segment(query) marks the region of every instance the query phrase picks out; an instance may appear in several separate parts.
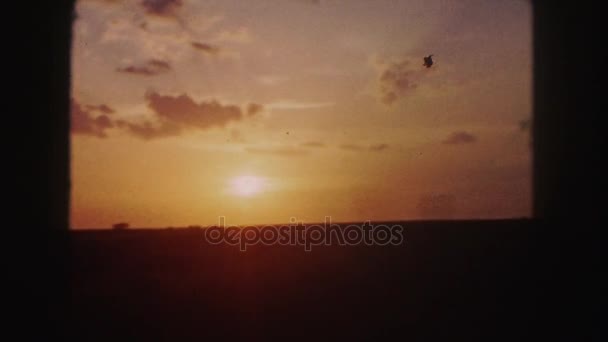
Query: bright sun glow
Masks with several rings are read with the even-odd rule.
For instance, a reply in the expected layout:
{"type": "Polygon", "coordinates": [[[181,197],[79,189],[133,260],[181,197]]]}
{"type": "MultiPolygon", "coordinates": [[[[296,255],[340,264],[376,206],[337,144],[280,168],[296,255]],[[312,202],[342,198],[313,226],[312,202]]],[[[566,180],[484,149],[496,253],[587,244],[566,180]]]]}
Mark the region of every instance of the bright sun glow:
{"type": "Polygon", "coordinates": [[[263,191],[265,187],[265,182],[264,178],[259,177],[255,176],[239,176],[231,180],[231,192],[237,196],[246,197],[252,196],[257,194],[263,191]]]}

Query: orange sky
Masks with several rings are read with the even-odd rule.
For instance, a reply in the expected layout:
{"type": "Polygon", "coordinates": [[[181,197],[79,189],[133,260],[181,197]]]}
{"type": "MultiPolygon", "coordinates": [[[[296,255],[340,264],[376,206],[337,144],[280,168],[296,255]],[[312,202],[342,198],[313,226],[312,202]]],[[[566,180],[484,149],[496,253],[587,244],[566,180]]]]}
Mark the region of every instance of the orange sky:
{"type": "Polygon", "coordinates": [[[347,221],[437,218],[494,218],[530,216],[531,210],[531,157],[527,124],[531,114],[531,7],[526,1],[380,0],[326,0],[184,1],[164,0],[124,1],[82,0],[77,3],[73,45],[72,104],[72,191],[71,224],[73,228],[103,228],[124,220],[136,228],[218,224],[218,216],[225,216],[230,224],[288,223],[291,216],[309,223],[331,215],[333,221],[347,221]],[[422,56],[434,54],[435,65],[429,69],[422,67],[422,56]]]}

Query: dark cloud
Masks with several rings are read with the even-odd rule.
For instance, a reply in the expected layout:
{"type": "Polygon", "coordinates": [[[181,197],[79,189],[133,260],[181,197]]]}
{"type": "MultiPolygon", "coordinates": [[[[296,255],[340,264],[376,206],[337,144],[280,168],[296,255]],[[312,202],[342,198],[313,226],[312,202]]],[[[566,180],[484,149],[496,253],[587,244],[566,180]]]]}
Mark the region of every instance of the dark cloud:
{"type": "Polygon", "coordinates": [[[323,142],[313,141],[309,141],[311,142],[306,142],[301,144],[301,146],[305,147],[320,148],[326,147],[326,144],[322,143],[323,142]]]}
{"type": "MultiPolygon", "coordinates": [[[[142,122],[134,122],[122,121],[118,123],[119,127],[125,129],[130,133],[138,137],[145,139],[161,138],[179,135],[183,132],[189,130],[204,130],[215,127],[224,128],[229,122],[238,121],[244,119],[246,115],[244,111],[239,107],[234,105],[224,105],[215,100],[196,102],[189,96],[185,94],[177,96],[172,96],[162,95],[156,92],[148,92],[145,96],[148,106],[153,112],[156,118],[153,122],[148,121],[142,122]]],[[[256,112],[250,113],[246,116],[254,116],[256,112]]]]}
{"type": "Polygon", "coordinates": [[[344,150],[353,151],[361,151],[365,149],[361,146],[356,144],[341,144],[343,145],[339,145],[339,148],[344,150]]]}
{"type": "Polygon", "coordinates": [[[148,61],[148,65],[155,68],[159,70],[163,70],[167,71],[171,70],[171,68],[170,64],[166,61],[156,59],[152,59],[148,61]]]}
{"type": "Polygon", "coordinates": [[[216,55],[220,52],[220,48],[216,46],[205,43],[195,42],[191,42],[191,46],[196,49],[212,55],[216,55]]]}
{"type": "MultiPolygon", "coordinates": [[[[95,136],[101,138],[105,138],[106,134],[105,130],[113,127],[114,125],[111,120],[105,113],[97,116],[92,115],[94,110],[88,109],[88,106],[82,106],[75,100],[71,98],[71,132],[74,134],[78,134],[95,136]]],[[[105,108],[104,104],[99,106],[91,106],[97,108],[101,106],[105,108]]]]}
{"type": "Polygon", "coordinates": [[[224,127],[228,122],[241,120],[243,117],[243,112],[238,106],[232,105],[223,105],[214,100],[197,103],[185,93],[177,97],[161,95],[155,92],[150,92],[146,94],[146,98],[148,105],[158,116],[162,120],[174,123],[178,125],[202,129],[207,129],[213,127],[224,127]]]}
{"type": "Polygon", "coordinates": [[[369,148],[370,151],[375,151],[377,152],[387,150],[389,147],[389,145],[384,143],[380,143],[382,144],[378,144],[370,145],[369,148]]]}
{"type": "Polygon", "coordinates": [[[307,155],[308,151],[301,149],[290,147],[271,147],[267,148],[263,147],[250,147],[245,149],[248,153],[263,154],[274,155],[286,157],[294,157],[307,155]]]}
{"type": "Polygon", "coordinates": [[[466,144],[475,143],[478,139],[473,135],[467,132],[463,131],[459,131],[453,133],[444,140],[442,142],[443,144],[454,145],[466,144]]]}
{"type": "Polygon", "coordinates": [[[417,206],[420,217],[424,219],[451,219],[454,217],[456,204],[456,197],[450,194],[433,194],[431,195],[425,195],[420,197],[417,206]]]}
{"type": "Polygon", "coordinates": [[[117,69],[118,72],[128,73],[147,76],[157,75],[158,73],[147,67],[129,66],[128,67],[120,68],[117,69]]]}
{"type": "Polygon", "coordinates": [[[171,16],[175,15],[176,10],[183,5],[183,0],[144,0],[140,3],[144,8],[148,14],[160,16],[171,16]]]}
{"type": "Polygon", "coordinates": [[[121,121],[117,121],[117,126],[120,128],[126,129],[128,132],[137,137],[147,140],[166,137],[177,136],[182,132],[180,126],[170,122],[163,122],[160,124],[154,124],[148,121],[141,123],[135,123],[119,120],[121,121]]]}
{"type": "Polygon", "coordinates": [[[165,61],[155,59],[151,59],[143,65],[139,66],[129,66],[116,69],[119,72],[127,73],[146,76],[152,76],[164,73],[169,71],[172,69],[170,64],[165,61]]]}
{"type": "Polygon", "coordinates": [[[247,114],[251,116],[257,114],[263,110],[264,109],[263,105],[254,103],[250,103],[247,107],[247,114]]]}
{"type": "MultiPolygon", "coordinates": [[[[152,92],[148,92],[145,96],[149,108],[153,111],[155,118],[141,122],[122,120],[113,122],[107,114],[115,112],[112,108],[104,104],[82,106],[73,99],[71,105],[71,129],[74,134],[83,134],[106,138],[105,130],[114,127],[120,128],[137,137],[148,140],[158,138],[176,136],[187,130],[204,130],[215,127],[223,128],[230,122],[242,120],[246,117],[254,116],[262,110],[263,106],[258,104],[248,104],[246,112],[236,105],[224,105],[215,100],[196,102],[186,94],[178,96],[167,96],[152,92]],[[97,112],[102,114],[93,115],[97,112]]],[[[233,141],[242,143],[244,140],[238,131],[232,130],[231,135],[233,141]]]]}
{"type": "Polygon", "coordinates": [[[407,95],[417,87],[417,85],[414,80],[417,78],[419,71],[416,71],[410,67],[411,63],[408,59],[397,62],[394,62],[383,65],[379,80],[380,88],[381,98],[384,103],[389,105],[396,101],[399,98],[407,95]]]}

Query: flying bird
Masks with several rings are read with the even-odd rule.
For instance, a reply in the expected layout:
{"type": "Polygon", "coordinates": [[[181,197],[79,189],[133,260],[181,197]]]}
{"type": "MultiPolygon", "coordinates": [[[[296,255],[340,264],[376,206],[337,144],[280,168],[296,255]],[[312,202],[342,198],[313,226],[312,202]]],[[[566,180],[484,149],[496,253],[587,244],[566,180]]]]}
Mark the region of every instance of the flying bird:
{"type": "Polygon", "coordinates": [[[428,56],[423,58],[424,60],[424,64],[422,65],[428,68],[429,68],[433,65],[432,54],[428,56]]]}

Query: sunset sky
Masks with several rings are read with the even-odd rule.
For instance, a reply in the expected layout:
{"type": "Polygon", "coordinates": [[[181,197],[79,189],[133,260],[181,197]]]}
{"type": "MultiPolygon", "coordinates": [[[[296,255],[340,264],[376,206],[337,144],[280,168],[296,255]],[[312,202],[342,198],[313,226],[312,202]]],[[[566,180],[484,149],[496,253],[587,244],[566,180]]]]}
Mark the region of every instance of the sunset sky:
{"type": "Polygon", "coordinates": [[[75,228],[107,228],[118,222],[128,222],[134,227],[158,227],[217,224],[221,215],[231,224],[283,223],[293,217],[305,222],[317,222],[330,215],[333,221],[393,220],[525,217],[531,215],[531,158],[529,124],[532,107],[532,40],[530,3],[522,0],[316,0],[147,0],[127,1],[79,0],[76,7],[72,53],[72,169],[71,226],[75,228]],[[423,57],[433,53],[434,65],[428,69],[423,66],[423,57]]]}

